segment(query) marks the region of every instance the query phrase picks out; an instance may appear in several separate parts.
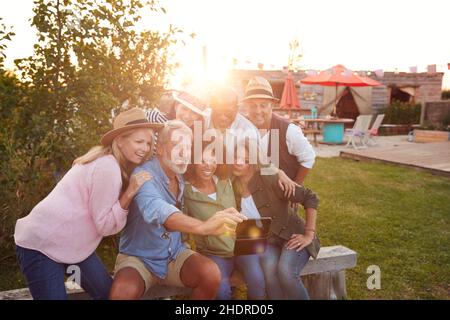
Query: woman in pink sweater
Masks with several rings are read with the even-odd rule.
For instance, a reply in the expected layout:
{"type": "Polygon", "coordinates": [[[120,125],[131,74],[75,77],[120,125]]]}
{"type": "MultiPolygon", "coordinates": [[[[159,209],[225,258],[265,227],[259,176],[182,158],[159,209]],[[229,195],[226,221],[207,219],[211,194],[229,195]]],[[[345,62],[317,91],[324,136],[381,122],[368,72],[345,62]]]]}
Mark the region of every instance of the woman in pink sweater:
{"type": "Polygon", "coordinates": [[[141,186],[151,177],[145,172],[130,176],[133,169],[150,157],[153,137],[153,130],[161,125],[148,122],[142,109],[134,108],[118,115],[114,121],[114,129],[105,134],[101,140],[102,146],[93,147],[89,152],[75,160],[72,167],[65,175],[48,196],[35,206],[29,215],[17,221],[14,235],[18,260],[34,299],[66,299],[65,274],[69,273],[93,299],[108,299],[112,279],[95,253],[97,247],[104,236],[116,234],[125,226],[130,202],[141,186]]]}

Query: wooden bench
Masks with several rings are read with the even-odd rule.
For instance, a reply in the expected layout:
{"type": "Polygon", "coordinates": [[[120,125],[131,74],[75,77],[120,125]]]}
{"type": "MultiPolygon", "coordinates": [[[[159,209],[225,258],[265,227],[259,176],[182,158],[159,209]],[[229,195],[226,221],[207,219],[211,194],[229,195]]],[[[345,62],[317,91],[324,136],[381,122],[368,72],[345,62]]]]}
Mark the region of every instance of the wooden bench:
{"type": "MultiPolygon", "coordinates": [[[[356,252],[343,246],[330,246],[321,248],[317,259],[311,259],[304,268],[301,273],[302,280],[310,295],[311,299],[342,299],[346,297],[345,270],[356,266],[357,256],[356,252]]],[[[162,286],[155,286],[148,291],[143,299],[148,300],[165,298],[173,296],[189,295],[191,289],[162,286]]],[[[32,300],[28,287],[14,290],[0,292],[0,300],[32,300]]],[[[69,284],[65,283],[70,300],[83,300],[89,298],[85,292],[80,288],[76,289],[70,288],[69,284]]],[[[237,286],[244,285],[244,281],[239,273],[234,273],[231,280],[232,286],[237,286]]]]}

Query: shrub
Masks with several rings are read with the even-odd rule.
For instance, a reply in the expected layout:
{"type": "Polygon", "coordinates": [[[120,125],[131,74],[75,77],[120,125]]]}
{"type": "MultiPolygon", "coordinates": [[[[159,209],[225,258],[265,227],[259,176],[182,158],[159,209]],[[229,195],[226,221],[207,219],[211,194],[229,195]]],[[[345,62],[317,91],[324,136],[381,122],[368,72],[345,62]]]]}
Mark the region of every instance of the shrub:
{"type": "Polygon", "coordinates": [[[155,2],[105,0],[100,2],[87,2],[83,0],[62,1],[51,0],[47,1],[34,1],[32,25],[37,31],[38,39],[32,56],[15,61],[20,77],[10,74],[3,69],[4,49],[12,34],[0,21],[0,241],[0,249],[10,256],[14,245],[12,237],[16,220],[25,215],[53,188],[60,173],[68,170],[74,158],[86,152],[91,147],[99,143],[99,138],[111,125],[111,115],[120,111],[124,102],[129,101],[129,108],[136,106],[147,107],[155,105],[167,81],[167,76],[173,67],[169,59],[169,49],[177,40],[181,31],[171,26],[167,32],[146,30],[140,31],[134,27],[142,22],[141,10],[156,13],[164,10],[155,2]],[[73,13],[78,13],[79,21],[74,24],[73,13]]]}
{"type": "Polygon", "coordinates": [[[447,112],[442,121],[442,125],[444,130],[446,130],[450,131],[450,111],[448,112],[447,112]]]}
{"type": "Polygon", "coordinates": [[[385,108],[379,111],[385,114],[384,123],[391,124],[416,124],[420,122],[421,109],[421,105],[419,104],[402,103],[402,102],[395,101],[385,108]]]}
{"type": "Polygon", "coordinates": [[[442,100],[446,100],[450,99],[450,90],[443,90],[441,96],[442,100]]]}

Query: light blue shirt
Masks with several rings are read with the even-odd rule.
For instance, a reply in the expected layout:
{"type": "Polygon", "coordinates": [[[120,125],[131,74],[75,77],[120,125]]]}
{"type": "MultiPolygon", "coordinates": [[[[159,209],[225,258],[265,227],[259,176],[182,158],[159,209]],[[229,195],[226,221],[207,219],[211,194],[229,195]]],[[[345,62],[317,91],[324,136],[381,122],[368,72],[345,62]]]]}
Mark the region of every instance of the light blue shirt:
{"type": "Polygon", "coordinates": [[[152,178],[141,187],[131,204],[127,222],[120,239],[119,252],[128,255],[135,256],[141,259],[149,270],[158,277],[164,279],[167,274],[167,267],[170,261],[175,260],[178,254],[187,248],[182,242],[180,232],[169,232],[164,226],[165,222],[171,214],[182,211],[175,206],[182,203],[182,198],[184,187],[184,181],[182,176],[178,174],[179,188],[178,199],[176,199],[169,189],[169,179],[161,167],[159,161],[156,157],[136,168],[133,173],[139,172],[143,170],[147,171],[151,174],[152,178]]]}

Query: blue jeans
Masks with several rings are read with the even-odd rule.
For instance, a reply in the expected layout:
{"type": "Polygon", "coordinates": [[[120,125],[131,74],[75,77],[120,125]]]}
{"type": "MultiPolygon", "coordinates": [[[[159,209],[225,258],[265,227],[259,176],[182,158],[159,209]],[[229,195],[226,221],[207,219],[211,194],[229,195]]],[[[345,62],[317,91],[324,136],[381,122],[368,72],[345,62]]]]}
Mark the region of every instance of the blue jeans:
{"type": "Polygon", "coordinates": [[[268,298],[272,300],[279,300],[283,299],[294,300],[308,300],[309,296],[307,291],[302,282],[300,277],[300,273],[308,261],[310,256],[306,248],[299,251],[286,249],[284,245],[287,241],[277,237],[272,237],[265,252],[261,258],[261,262],[264,272],[266,281],[267,293],[268,298]]]}
{"type": "Polygon", "coordinates": [[[218,265],[221,273],[221,281],[218,293],[216,298],[220,300],[230,300],[232,295],[230,282],[230,278],[233,271],[236,268],[243,274],[246,282],[248,299],[262,299],[266,297],[264,275],[261,267],[259,255],[253,254],[255,255],[245,255],[226,258],[214,256],[207,256],[218,265]]]}
{"type": "MultiPolygon", "coordinates": [[[[16,253],[21,270],[25,277],[33,299],[38,300],[66,300],[67,296],[65,286],[65,280],[66,270],[73,275],[72,269],[68,269],[69,265],[58,263],[38,251],[16,246],[16,253]]],[[[108,273],[104,266],[94,251],[88,258],[81,262],[73,265],[78,266],[80,271],[80,286],[95,300],[108,299],[109,293],[112,283],[112,278],[108,273]]]]}

